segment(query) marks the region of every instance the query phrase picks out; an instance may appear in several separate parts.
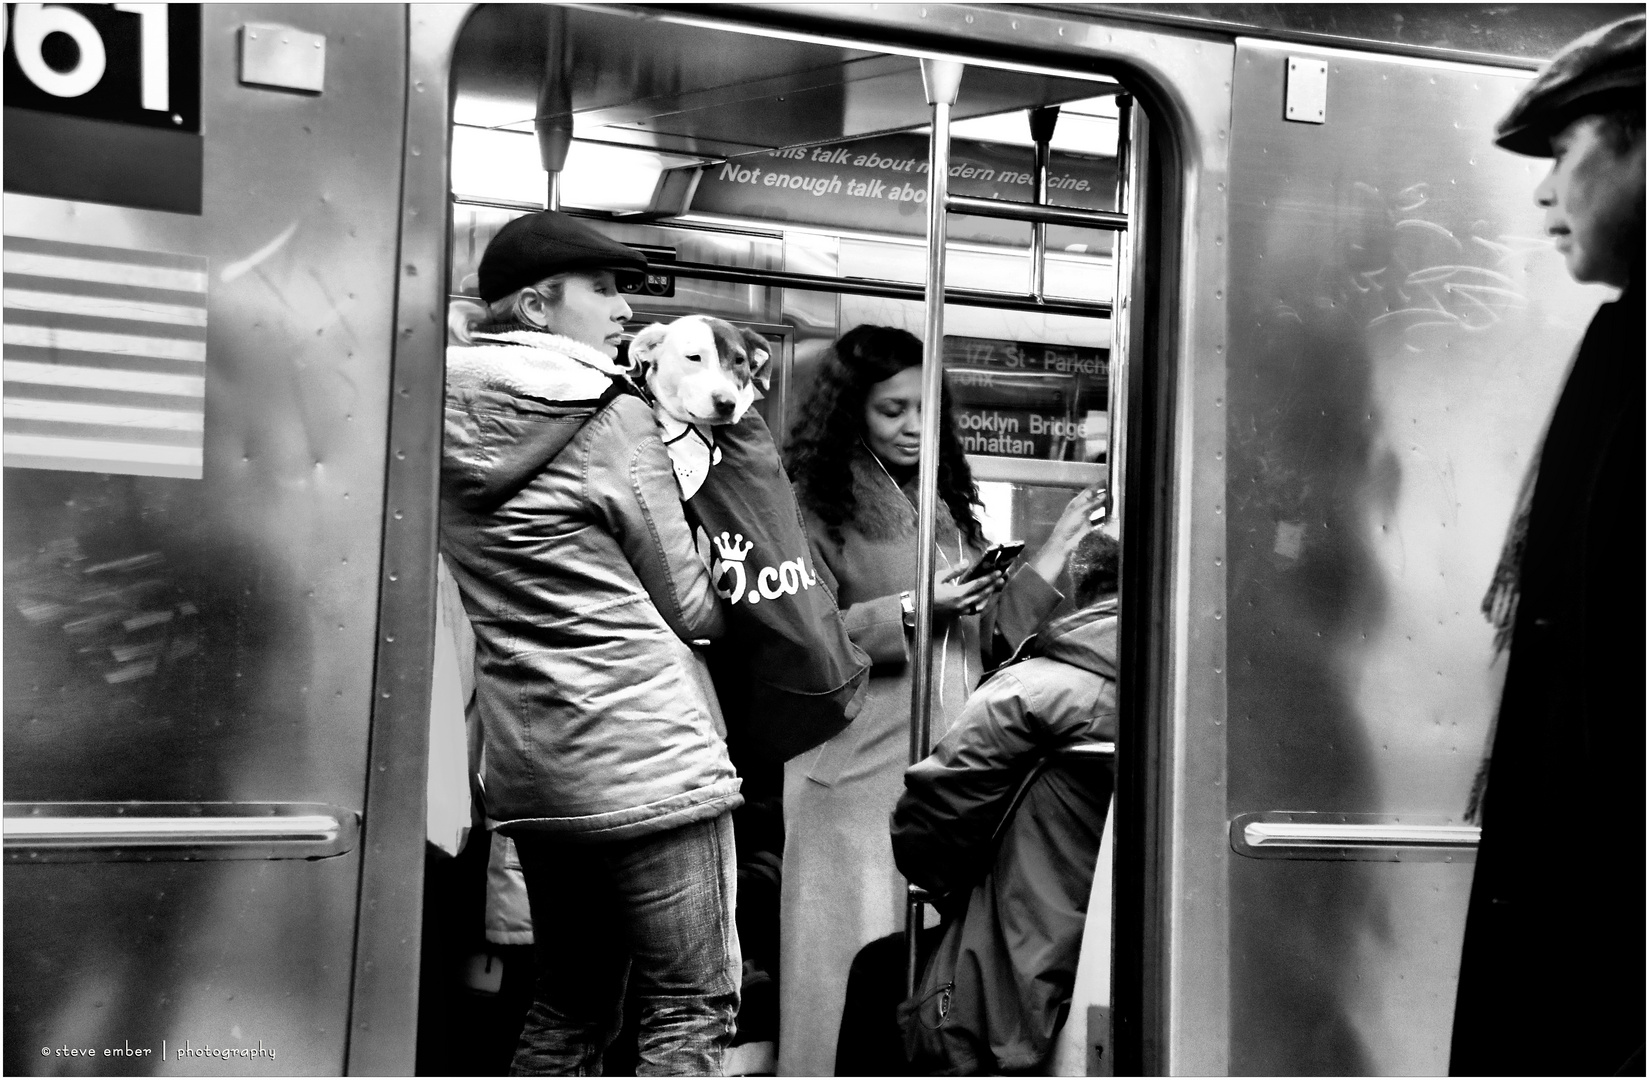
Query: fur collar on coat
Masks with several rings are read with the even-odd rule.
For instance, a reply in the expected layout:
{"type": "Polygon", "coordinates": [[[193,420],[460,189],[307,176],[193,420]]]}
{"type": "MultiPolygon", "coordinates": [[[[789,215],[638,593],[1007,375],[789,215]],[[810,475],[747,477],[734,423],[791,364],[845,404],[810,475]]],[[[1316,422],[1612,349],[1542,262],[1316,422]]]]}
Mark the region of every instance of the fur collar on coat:
{"type": "Polygon", "coordinates": [[[523,328],[514,328],[488,332],[479,330],[472,335],[472,344],[448,347],[446,380],[450,387],[493,391],[560,404],[578,401],[595,401],[608,392],[615,380],[628,381],[627,370],[596,348],[564,336],[523,328]]]}
{"type": "MultiPolygon", "coordinates": [[[[851,461],[855,507],[849,526],[870,540],[887,541],[914,535],[917,530],[917,480],[914,472],[906,483],[900,485],[874,455],[862,445],[855,449],[851,461]]],[[[948,507],[942,499],[937,504],[936,536],[948,537],[957,529],[948,507]]]]}

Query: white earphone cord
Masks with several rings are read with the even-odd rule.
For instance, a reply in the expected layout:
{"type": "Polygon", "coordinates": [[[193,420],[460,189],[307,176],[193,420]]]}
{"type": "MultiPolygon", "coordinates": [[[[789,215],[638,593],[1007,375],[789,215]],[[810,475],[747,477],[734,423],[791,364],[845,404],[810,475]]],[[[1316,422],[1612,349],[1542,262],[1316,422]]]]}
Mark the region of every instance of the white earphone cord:
{"type": "MultiPolygon", "coordinates": [[[[945,675],[948,658],[948,647],[951,625],[947,623],[941,641],[939,684],[939,703],[942,711],[944,705],[945,675]]],[[[860,443],[907,506],[909,502],[902,489],[881,460],[864,442],[861,437],[860,443]]],[[[966,563],[960,527],[957,531],[958,555],[957,565],[966,563]]],[[[939,542],[935,540],[935,549],[949,570],[952,565],[939,542]]],[[[962,659],[964,671],[964,693],[968,683],[969,670],[965,648],[962,659]]],[[[920,533],[920,525],[918,511],[912,506],[913,524],[920,533]]]]}

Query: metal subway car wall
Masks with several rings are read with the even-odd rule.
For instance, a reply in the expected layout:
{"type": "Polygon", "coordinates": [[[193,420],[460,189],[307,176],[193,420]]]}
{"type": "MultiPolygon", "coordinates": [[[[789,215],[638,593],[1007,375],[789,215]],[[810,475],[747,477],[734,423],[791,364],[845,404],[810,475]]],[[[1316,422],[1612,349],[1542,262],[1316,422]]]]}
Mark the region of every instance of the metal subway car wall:
{"type": "Polygon", "coordinates": [[[1245,268],[1232,276],[1226,436],[1228,479],[1228,810],[1237,858],[1231,865],[1232,1010],[1232,1072],[1445,1072],[1472,860],[1463,814],[1504,673],[1492,660],[1492,631],[1479,610],[1522,476],[1585,320],[1604,292],[1573,286],[1546,238],[1531,194],[1543,164],[1501,152],[1490,141],[1493,124],[1523,88],[1522,73],[1243,40],[1234,76],[1231,253],[1245,268]],[[1289,122],[1277,108],[1297,63],[1324,64],[1327,114],[1322,124],[1289,122]],[[1296,836],[1293,847],[1248,842],[1256,825],[1296,836]],[[1349,843],[1362,828],[1390,835],[1384,844],[1349,843]]]}
{"type": "MultiPolygon", "coordinates": [[[[413,1071],[444,318],[470,212],[449,197],[457,84],[539,86],[551,45],[604,44],[622,61],[597,66],[578,120],[679,166],[860,138],[921,140],[920,56],[966,64],[957,118],[1056,102],[1114,79],[1140,110],[1142,182],[1128,199],[1123,288],[1086,281],[1076,303],[1054,283],[1095,270],[1088,252],[1049,259],[1047,302],[946,308],[950,335],[1107,349],[1106,460],[995,461],[1003,476],[1114,475],[1125,531],[1114,945],[1094,1008],[1073,1009],[1063,1065],[1158,1074],[1442,1072],[1474,839],[1459,817],[1500,683],[1476,607],[1563,364],[1602,292],[1572,287],[1540,233],[1533,166],[1489,146],[1488,126],[1554,45],[1614,16],[1600,6],[1429,9],[1396,26],[1387,8],[752,4],[603,7],[210,5],[198,9],[198,56],[177,39],[166,104],[199,72],[198,116],[145,109],[134,50],[152,15],[51,5],[49,19],[105,42],[115,83],[61,106],[8,92],[6,231],[6,1071],[188,1072],[176,1044],[248,1051],[232,1067],[265,1074],[413,1071]],[[176,170],[123,191],[120,176],[28,173],[18,147],[85,137],[89,123],[124,147],[171,146],[176,170]],[[65,1051],[129,1043],[153,1056],[71,1060],[65,1051]],[[753,138],[782,119],[786,145],[753,138]]],[[[681,175],[601,227],[698,265],[649,317],[707,306],[760,325],[782,347],[772,415],[787,417],[817,355],[844,323],[914,318],[929,250],[842,231],[692,211],[681,175]]],[[[957,243],[949,285],[1001,286],[1005,263],[977,237],[957,243]]],[[[8,10],[8,78],[29,76],[42,25],[21,5],[8,10]]]]}
{"type": "MultiPolygon", "coordinates": [[[[185,1070],[179,1045],[268,1051],[215,1065],[255,1073],[335,1073],[344,1070],[372,696],[398,218],[391,194],[400,187],[406,13],[394,7],[309,8],[209,5],[199,9],[200,49],[170,57],[199,83],[204,150],[199,207],[156,209],[17,193],[6,191],[5,764],[6,1072],[185,1070]],[[259,30],[324,44],[324,86],[310,90],[251,84],[240,64],[243,39],[259,30]],[[121,440],[162,447],[192,416],[198,456],[192,472],[161,474],[121,440]],[[56,385],[17,379],[16,343],[48,324],[56,385]],[[55,459],[15,458],[16,435],[41,434],[13,418],[48,411],[59,420],[55,459]],[[18,287],[64,299],[48,320],[13,303],[18,287]],[[179,371],[174,339],[198,344],[196,374],[179,371]],[[100,438],[115,445],[113,465],[75,456],[100,438]],[[96,1063],[43,1056],[42,1048],[95,1049],[96,1063]],[[148,411],[155,437],[113,429],[148,411]],[[142,1059],[100,1056],[128,1045],[150,1050],[142,1059]]],[[[98,198],[124,200],[126,189],[104,188],[98,198]]]]}

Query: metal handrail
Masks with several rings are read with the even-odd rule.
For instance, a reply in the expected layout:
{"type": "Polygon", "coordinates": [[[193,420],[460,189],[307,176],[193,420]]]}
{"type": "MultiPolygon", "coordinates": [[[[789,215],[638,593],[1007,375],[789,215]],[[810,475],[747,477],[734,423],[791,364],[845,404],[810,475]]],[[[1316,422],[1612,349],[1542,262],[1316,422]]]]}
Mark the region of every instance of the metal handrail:
{"type": "MultiPolygon", "coordinates": [[[[1106,488],[1103,508],[1107,519],[1120,529],[1120,510],[1128,424],[1126,388],[1131,348],[1127,311],[1131,289],[1132,253],[1141,244],[1137,220],[1126,244],[1118,237],[1112,252],[1113,282],[1113,315],[1111,323],[1111,346],[1108,353],[1106,488]],[[1120,306],[1122,318],[1115,317],[1120,306]]],[[[1136,156],[1133,100],[1130,94],[1118,94],[1118,129],[1116,149],[1117,177],[1114,205],[1122,212],[1127,208],[1138,209],[1133,202],[1136,193],[1132,179],[1136,156]]]]}
{"type": "MultiPolygon", "coordinates": [[[[924,286],[878,279],[846,278],[773,270],[755,270],[722,265],[691,262],[659,263],[657,269],[683,278],[917,301],[925,301],[926,293],[924,286]]],[[[957,305],[1012,310],[1034,310],[1042,313],[1071,315],[1083,317],[1110,317],[1114,306],[1109,301],[1037,300],[1033,295],[949,287],[944,290],[944,303],[957,305]]]]}
{"type": "Polygon", "coordinates": [[[960,215],[1036,223],[1055,224],[1120,232],[1128,229],[1128,216],[1123,213],[1046,205],[1037,205],[982,197],[954,195],[946,199],[946,209],[960,215]]]}
{"type": "MultiPolygon", "coordinates": [[[[915,621],[912,658],[909,760],[914,764],[927,756],[931,738],[931,702],[935,531],[938,508],[939,449],[942,423],[943,352],[946,246],[946,213],[950,151],[950,108],[956,101],[965,68],[957,62],[923,58],[920,62],[925,95],[932,112],[927,200],[927,269],[924,293],[924,323],[922,389],[923,408],[918,471],[918,542],[915,589],[915,621]]],[[[919,976],[919,934],[923,918],[923,901],[911,896],[906,903],[905,939],[906,951],[905,989],[907,999],[915,994],[919,976]]]]}
{"type": "Polygon", "coordinates": [[[1400,848],[1474,848],[1479,844],[1480,828],[1472,825],[1408,825],[1397,823],[1311,823],[1268,821],[1248,821],[1242,825],[1243,839],[1248,846],[1258,850],[1308,850],[1351,847],[1400,848]]]}
{"type": "Polygon", "coordinates": [[[317,814],[262,818],[234,817],[6,817],[3,826],[5,850],[21,850],[196,846],[223,846],[253,843],[335,843],[344,829],[337,817],[317,814]]]}
{"type": "Polygon", "coordinates": [[[6,802],[0,825],[7,862],[34,862],[139,859],[311,859],[332,857],[351,850],[358,840],[361,819],[356,811],[319,803],[159,802],[6,802]]]}

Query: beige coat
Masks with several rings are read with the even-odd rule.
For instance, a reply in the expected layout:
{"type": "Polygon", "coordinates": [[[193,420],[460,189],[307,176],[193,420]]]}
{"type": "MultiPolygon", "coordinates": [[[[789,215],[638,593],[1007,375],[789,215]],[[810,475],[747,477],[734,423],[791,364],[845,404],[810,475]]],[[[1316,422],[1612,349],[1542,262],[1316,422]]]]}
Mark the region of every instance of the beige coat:
{"type": "MultiPolygon", "coordinates": [[[[860,715],[836,737],[786,764],[784,788],[785,843],[781,910],[779,1075],[833,1075],[849,965],[861,946],[903,927],[905,884],[894,865],[888,824],[908,762],[911,681],[908,644],[898,593],[915,587],[917,544],[914,482],[901,491],[865,451],[854,460],[857,515],[838,545],[815,517],[808,520],[815,564],[827,567],[838,583],[838,603],[851,638],[873,661],[867,701],[860,715]]],[[[1010,649],[1034,632],[1062,596],[1028,568],[1021,568],[984,616],[966,617],[936,629],[932,700],[933,739],[943,737],[982,675],[981,633],[999,628],[1010,649]]],[[[941,502],[936,531],[939,573],[975,558],[941,502]]]]}

